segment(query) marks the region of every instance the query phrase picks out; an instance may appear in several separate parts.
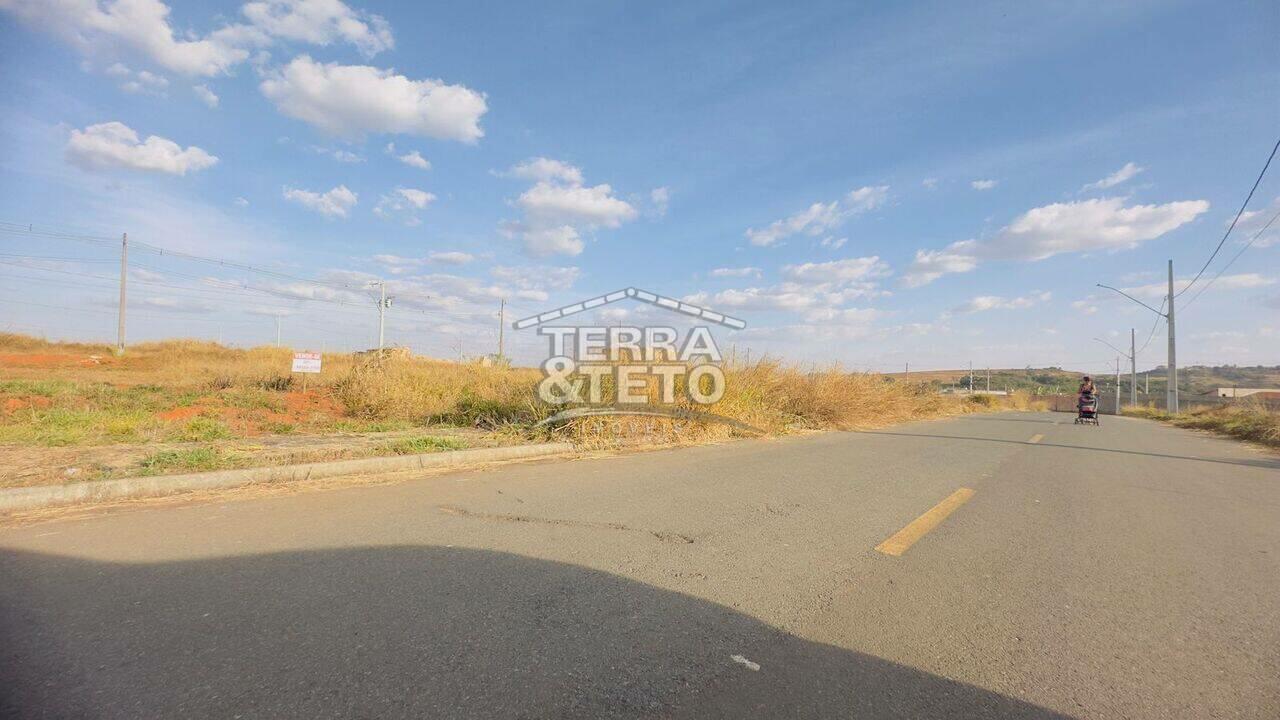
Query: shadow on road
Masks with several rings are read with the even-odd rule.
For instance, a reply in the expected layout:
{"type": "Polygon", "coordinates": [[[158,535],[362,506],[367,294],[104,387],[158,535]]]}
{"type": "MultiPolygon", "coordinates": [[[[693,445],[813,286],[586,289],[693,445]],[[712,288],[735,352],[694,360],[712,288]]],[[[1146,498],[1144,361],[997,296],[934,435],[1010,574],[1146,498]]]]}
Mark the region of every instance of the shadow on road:
{"type": "Polygon", "coordinates": [[[16,552],[0,554],[0,715],[7,717],[793,717],[1061,717],[1045,709],[874,657],[803,640],[719,605],[581,567],[488,551],[431,547],[386,547],[348,550],[323,550],[157,564],[114,564],[16,552]],[[739,654],[761,666],[757,672],[730,659],[739,654]]]}
{"type": "MultiPolygon", "coordinates": [[[[1037,448],[1056,448],[1087,452],[1113,453],[1129,455],[1232,465],[1270,469],[1280,469],[1280,459],[1232,459],[1196,457],[1128,450],[1071,445],[1043,442],[1034,445],[1022,440],[905,432],[892,432],[880,430],[858,431],[863,434],[920,438],[928,438],[1021,445],[1037,448]]],[[[1093,428],[1083,428],[1087,432],[1100,432],[1093,428]]]]}

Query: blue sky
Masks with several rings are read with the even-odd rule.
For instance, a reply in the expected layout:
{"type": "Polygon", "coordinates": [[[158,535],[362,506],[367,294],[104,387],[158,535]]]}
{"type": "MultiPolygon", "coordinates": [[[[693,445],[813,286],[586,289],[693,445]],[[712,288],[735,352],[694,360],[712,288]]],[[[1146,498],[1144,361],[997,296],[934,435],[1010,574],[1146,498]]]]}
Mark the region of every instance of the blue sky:
{"type": "MultiPolygon", "coordinates": [[[[1222,236],[1280,133],[1280,70],[1274,45],[1280,10],[1274,3],[864,3],[622,2],[437,4],[319,0],[165,4],[154,0],[0,0],[0,220],[47,232],[0,234],[0,327],[58,338],[113,339],[116,247],[48,233],[115,237],[271,270],[265,275],[136,249],[130,295],[132,341],[186,334],[248,345],[274,341],[277,315],[285,342],[301,347],[362,348],[374,342],[376,312],[362,283],[384,277],[396,302],[388,318],[388,340],[434,356],[493,351],[499,297],[519,316],[626,286],[642,287],[744,317],[751,326],[720,340],[798,362],[839,362],[858,369],[1055,365],[1101,371],[1116,355],[1091,338],[1147,340],[1154,318],[1147,310],[1099,294],[1094,282],[1123,286],[1156,305],[1167,258],[1189,279],[1222,236]]],[[[1280,363],[1280,221],[1180,315],[1182,362],[1280,363]]],[[[1272,168],[1203,285],[1280,209],[1280,169],[1272,168]]],[[[533,363],[543,348],[536,337],[507,331],[515,358],[533,363]]],[[[1163,362],[1163,327],[1158,328],[1139,365],[1163,362]]],[[[647,321],[644,309],[613,307],[603,321],[647,321]]]]}

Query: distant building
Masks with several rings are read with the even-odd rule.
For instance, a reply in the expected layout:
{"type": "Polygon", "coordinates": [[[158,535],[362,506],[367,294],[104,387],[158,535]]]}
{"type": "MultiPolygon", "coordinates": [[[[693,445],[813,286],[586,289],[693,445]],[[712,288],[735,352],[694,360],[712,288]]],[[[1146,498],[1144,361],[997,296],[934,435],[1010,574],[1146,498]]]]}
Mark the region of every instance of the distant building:
{"type": "Polygon", "coordinates": [[[1280,388],[1238,388],[1234,387],[1226,388],[1221,387],[1217,389],[1217,396],[1221,398],[1239,398],[1262,394],[1260,396],[1269,399],[1280,399],[1280,388]]]}

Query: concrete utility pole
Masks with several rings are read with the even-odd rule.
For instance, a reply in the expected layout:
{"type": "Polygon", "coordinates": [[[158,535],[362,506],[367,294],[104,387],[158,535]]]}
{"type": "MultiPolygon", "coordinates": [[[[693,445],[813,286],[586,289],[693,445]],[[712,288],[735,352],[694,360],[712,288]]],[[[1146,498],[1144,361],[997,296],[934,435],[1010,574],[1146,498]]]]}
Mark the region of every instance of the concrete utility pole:
{"type": "Polygon", "coordinates": [[[500,317],[498,339],[498,358],[500,359],[504,358],[504,337],[505,315],[505,297],[500,300],[500,317]]]}
{"type": "Polygon", "coordinates": [[[1129,357],[1131,366],[1131,390],[1130,394],[1131,400],[1131,406],[1137,406],[1137,382],[1136,359],[1136,332],[1134,328],[1131,328],[1131,344],[1129,357]]]}
{"type": "Polygon", "coordinates": [[[1173,262],[1170,258],[1168,262],[1168,287],[1167,308],[1168,364],[1167,412],[1179,413],[1177,378],[1174,302],[1175,300],[1174,285],[1173,262]]]}
{"type": "Polygon", "coordinates": [[[380,296],[378,304],[379,314],[378,341],[378,348],[380,352],[384,346],[385,330],[385,311],[387,306],[386,289],[385,282],[379,279],[378,283],[380,288],[380,296]]]}
{"type": "Polygon", "coordinates": [[[281,344],[281,317],[278,313],[275,317],[275,321],[276,335],[275,346],[280,348],[281,344]]]}
{"type": "Polygon", "coordinates": [[[1142,306],[1166,319],[1168,347],[1166,402],[1166,410],[1174,414],[1179,411],[1177,379],[1175,312],[1174,304],[1176,295],[1174,291],[1174,283],[1173,260],[1168,260],[1168,287],[1166,299],[1167,312],[1153,307],[1119,289],[1100,283],[1096,286],[1111,290],[1142,306]]]}
{"type": "Polygon", "coordinates": [[[127,233],[122,234],[120,279],[118,313],[118,336],[117,355],[122,355],[125,350],[126,324],[126,303],[127,265],[127,233]]]}
{"type": "Polygon", "coordinates": [[[974,386],[973,365],[971,360],[969,363],[969,390],[971,394],[974,392],[974,386]]]}
{"type": "Polygon", "coordinates": [[[989,366],[986,371],[986,391],[989,393],[991,389],[990,384],[991,378],[990,371],[991,373],[989,366]]]}
{"type": "Polygon", "coordinates": [[[1120,356],[1116,356],[1116,376],[1115,381],[1116,385],[1115,390],[1115,414],[1119,416],[1121,408],[1120,373],[1120,356]]]}

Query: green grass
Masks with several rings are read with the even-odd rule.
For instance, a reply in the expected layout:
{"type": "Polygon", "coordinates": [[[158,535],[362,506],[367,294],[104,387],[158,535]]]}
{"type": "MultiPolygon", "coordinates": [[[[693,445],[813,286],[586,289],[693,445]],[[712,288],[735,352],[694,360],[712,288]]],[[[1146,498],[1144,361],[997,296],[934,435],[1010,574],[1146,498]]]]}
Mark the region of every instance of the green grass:
{"type": "Polygon", "coordinates": [[[414,437],[403,438],[380,445],[379,451],[399,455],[421,454],[444,451],[464,449],[468,445],[463,441],[456,438],[433,436],[418,436],[414,437]]]}
{"type": "Polygon", "coordinates": [[[183,442],[200,442],[232,438],[233,434],[229,427],[219,419],[206,417],[195,417],[179,428],[169,433],[169,440],[183,442]]]}
{"type": "Polygon", "coordinates": [[[161,451],[148,456],[139,462],[139,467],[142,475],[155,475],[178,470],[189,471],[202,471],[215,470],[232,464],[230,457],[213,448],[205,447],[161,451]]]}

